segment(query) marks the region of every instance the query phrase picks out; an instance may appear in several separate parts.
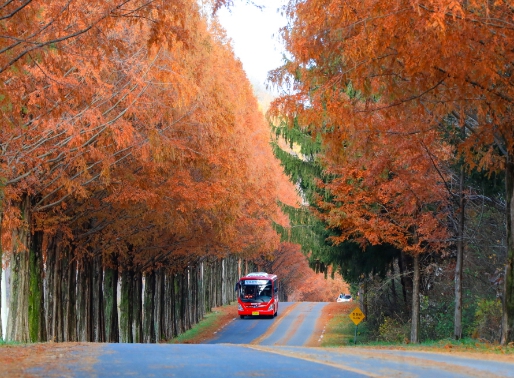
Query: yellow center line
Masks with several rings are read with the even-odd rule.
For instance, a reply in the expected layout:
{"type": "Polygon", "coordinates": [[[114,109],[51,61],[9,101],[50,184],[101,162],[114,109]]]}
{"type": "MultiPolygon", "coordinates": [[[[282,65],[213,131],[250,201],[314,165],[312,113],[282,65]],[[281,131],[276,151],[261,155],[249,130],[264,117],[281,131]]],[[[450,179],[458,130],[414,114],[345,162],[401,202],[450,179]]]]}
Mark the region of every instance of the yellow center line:
{"type": "Polygon", "coordinates": [[[320,360],[311,356],[306,354],[288,351],[278,350],[273,348],[261,346],[249,345],[243,345],[244,347],[264,352],[272,353],[284,356],[289,357],[300,359],[306,361],[317,363],[352,372],[370,377],[384,377],[384,374],[375,374],[370,372],[355,368],[349,366],[344,364],[336,363],[324,360],[320,360]]]}
{"type": "Polygon", "coordinates": [[[251,345],[256,345],[260,343],[267,338],[272,334],[273,334],[282,321],[287,315],[290,312],[298,305],[298,301],[290,306],[283,312],[282,312],[275,318],[272,326],[270,326],[266,332],[257,338],[250,342],[251,345]]]}

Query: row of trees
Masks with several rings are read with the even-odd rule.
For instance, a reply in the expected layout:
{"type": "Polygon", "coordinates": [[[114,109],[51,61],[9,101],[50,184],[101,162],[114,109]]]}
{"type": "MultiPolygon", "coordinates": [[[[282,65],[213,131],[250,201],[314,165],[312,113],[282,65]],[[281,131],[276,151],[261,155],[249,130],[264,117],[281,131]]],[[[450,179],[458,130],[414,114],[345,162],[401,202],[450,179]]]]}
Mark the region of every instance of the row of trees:
{"type": "Polygon", "coordinates": [[[3,27],[0,33],[0,237],[0,255],[10,270],[10,296],[7,340],[155,341],[177,334],[202,317],[211,305],[223,303],[230,297],[215,301],[205,282],[222,276],[216,264],[225,264],[234,273],[234,261],[266,256],[278,247],[279,239],[271,224],[287,222],[277,205],[278,198],[293,205],[296,191],[284,176],[269,147],[269,132],[239,61],[235,60],[228,41],[215,20],[193,0],[154,1],[29,0],[0,4],[0,16],[3,27]],[[118,282],[121,287],[121,317],[118,325],[116,307],[118,282]]]}
{"type": "Polygon", "coordinates": [[[502,343],[512,342],[514,318],[514,243],[513,217],[514,134],[511,109],[513,101],[512,71],[514,30],[511,23],[509,2],[453,1],[412,2],[315,0],[291,0],[285,10],[290,22],[281,32],[288,54],[284,65],[270,73],[270,79],[286,93],[274,102],[270,115],[279,135],[302,148],[295,158],[277,145],[275,150],[294,181],[299,183],[310,206],[309,210],[284,207],[298,225],[310,225],[282,231],[288,239],[299,242],[311,253],[311,265],[322,270],[328,265],[336,266],[350,283],[364,284],[370,276],[391,280],[391,292],[397,293],[396,282],[400,281],[406,308],[410,308],[411,342],[419,342],[420,301],[434,284],[425,284],[442,265],[445,273],[453,267],[454,291],[453,337],[463,337],[463,297],[472,291],[463,293],[463,268],[474,249],[471,230],[484,219],[491,222],[503,208],[504,214],[491,236],[497,237],[477,247],[482,254],[498,256],[498,245],[505,254],[488,272],[495,285],[502,283],[502,343]]]}

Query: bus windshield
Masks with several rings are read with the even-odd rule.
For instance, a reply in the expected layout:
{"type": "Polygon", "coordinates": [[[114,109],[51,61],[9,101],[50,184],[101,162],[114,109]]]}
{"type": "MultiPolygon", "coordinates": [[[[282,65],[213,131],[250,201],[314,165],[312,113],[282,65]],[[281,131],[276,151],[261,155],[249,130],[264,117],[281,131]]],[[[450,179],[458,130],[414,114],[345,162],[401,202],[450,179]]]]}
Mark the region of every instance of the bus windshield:
{"type": "Polygon", "coordinates": [[[271,300],[272,296],[272,284],[271,280],[260,279],[260,280],[249,279],[240,281],[239,286],[239,295],[240,299],[244,302],[267,302],[271,300]]]}

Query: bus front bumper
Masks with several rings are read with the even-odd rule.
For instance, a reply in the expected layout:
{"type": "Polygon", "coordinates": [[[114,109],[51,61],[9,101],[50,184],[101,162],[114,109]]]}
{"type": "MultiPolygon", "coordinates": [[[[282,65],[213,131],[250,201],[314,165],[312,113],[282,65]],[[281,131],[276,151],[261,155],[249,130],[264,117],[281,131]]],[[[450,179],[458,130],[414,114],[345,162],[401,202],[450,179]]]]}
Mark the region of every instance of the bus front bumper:
{"type": "Polygon", "coordinates": [[[275,313],[275,304],[272,304],[264,307],[245,307],[239,303],[238,304],[238,315],[243,316],[261,316],[259,315],[268,316],[273,316],[275,313]]]}

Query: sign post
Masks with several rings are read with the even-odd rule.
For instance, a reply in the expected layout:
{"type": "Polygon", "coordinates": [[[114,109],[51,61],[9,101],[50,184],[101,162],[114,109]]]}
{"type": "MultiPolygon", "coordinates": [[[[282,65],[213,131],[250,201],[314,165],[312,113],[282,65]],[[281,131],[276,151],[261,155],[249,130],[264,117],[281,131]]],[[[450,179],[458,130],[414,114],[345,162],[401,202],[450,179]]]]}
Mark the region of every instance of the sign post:
{"type": "Polygon", "coordinates": [[[356,307],[349,315],[349,316],[356,326],[355,331],[354,344],[356,344],[357,335],[357,331],[358,325],[364,318],[365,317],[360,308],[356,307]]]}

